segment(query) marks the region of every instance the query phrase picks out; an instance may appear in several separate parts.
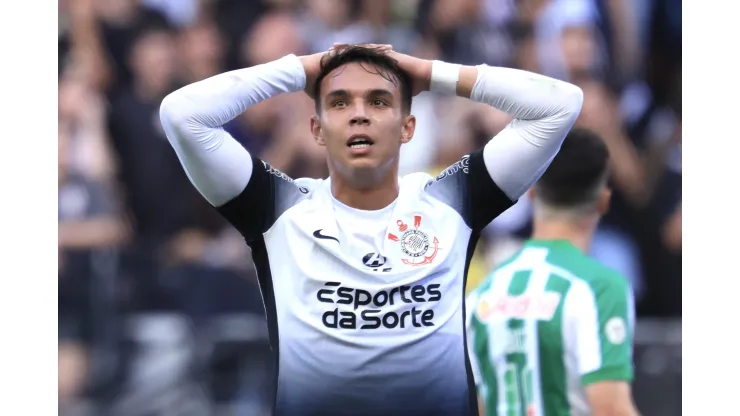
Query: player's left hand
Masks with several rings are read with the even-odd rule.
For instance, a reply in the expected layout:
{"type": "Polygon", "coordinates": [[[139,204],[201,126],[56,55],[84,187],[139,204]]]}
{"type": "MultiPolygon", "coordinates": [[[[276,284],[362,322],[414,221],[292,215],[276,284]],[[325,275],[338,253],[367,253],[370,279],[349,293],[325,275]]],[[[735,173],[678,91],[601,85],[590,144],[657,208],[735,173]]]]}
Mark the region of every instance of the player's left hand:
{"type": "MultiPolygon", "coordinates": [[[[363,46],[379,48],[390,57],[396,60],[400,68],[408,74],[412,79],[412,95],[415,96],[424,91],[429,90],[431,77],[432,61],[418,58],[413,56],[400,53],[392,49],[392,45],[383,45],[369,44],[363,46]]],[[[333,48],[337,48],[345,45],[340,43],[335,43],[333,48]]]]}

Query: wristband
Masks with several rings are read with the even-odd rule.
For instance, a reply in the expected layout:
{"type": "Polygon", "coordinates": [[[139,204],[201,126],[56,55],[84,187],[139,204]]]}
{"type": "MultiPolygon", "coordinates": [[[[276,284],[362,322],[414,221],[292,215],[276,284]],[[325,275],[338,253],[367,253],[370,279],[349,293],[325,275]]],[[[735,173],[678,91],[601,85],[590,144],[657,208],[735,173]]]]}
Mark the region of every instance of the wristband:
{"type": "Polygon", "coordinates": [[[456,95],[457,84],[459,77],[459,73],[461,65],[448,63],[436,60],[432,62],[430,86],[430,91],[446,95],[456,95]]]}

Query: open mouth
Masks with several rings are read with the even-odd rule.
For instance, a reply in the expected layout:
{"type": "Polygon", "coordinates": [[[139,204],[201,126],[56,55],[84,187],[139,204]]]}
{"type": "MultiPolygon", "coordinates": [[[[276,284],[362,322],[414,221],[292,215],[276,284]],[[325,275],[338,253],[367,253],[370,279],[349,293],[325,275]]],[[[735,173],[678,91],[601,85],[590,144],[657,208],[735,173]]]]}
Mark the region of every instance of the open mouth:
{"type": "Polygon", "coordinates": [[[374,144],[372,140],[367,136],[363,135],[353,135],[347,142],[347,146],[353,149],[358,149],[370,147],[374,144]]]}

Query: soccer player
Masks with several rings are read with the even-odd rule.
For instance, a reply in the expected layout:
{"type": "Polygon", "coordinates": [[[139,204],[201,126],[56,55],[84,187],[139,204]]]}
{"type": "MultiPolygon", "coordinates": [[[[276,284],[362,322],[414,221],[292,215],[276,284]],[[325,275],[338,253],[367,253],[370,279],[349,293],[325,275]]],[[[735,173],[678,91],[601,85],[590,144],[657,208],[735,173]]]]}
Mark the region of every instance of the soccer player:
{"type": "Polygon", "coordinates": [[[270,339],[277,361],[274,414],[291,416],[312,415],[468,415],[477,412],[477,401],[465,345],[464,285],[468,260],[481,229],[515,202],[538,178],[555,155],[582,106],[582,90],[570,84],[523,71],[485,66],[464,66],[401,55],[388,46],[337,45],[330,52],[298,57],[291,54],[275,61],[218,75],[185,87],[166,97],[161,106],[161,122],[193,186],[243,235],[252,252],[267,313],[270,339]],[[413,94],[429,89],[445,94],[454,94],[492,105],[517,118],[482,149],[464,157],[436,178],[421,173],[397,177],[400,147],[412,139],[416,121],[410,110],[413,94]],[[317,145],[325,147],[330,178],[293,180],[242,148],[221,126],[251,106],[275,95],[305,90],[314,98],[316,112],[309,125],[317,145]]]}
{"type": "Polygon", "coordinates": [[[637,414],[632,402],[629,384],[634,374],[631,359],[634,313],[632,293],[625,278],[585,255],[600,217],[608,207],[610,195],[607,185],[608,151],[601,139],[589,131],[573,128],[549,167],[530,192],[534,202],[534,221],[533,236],[518,253],[491,273],[466,299],[469,351],[481,403],[487,415],[524,415],[553,416],[558,415],[631,416],[637,414]]]}

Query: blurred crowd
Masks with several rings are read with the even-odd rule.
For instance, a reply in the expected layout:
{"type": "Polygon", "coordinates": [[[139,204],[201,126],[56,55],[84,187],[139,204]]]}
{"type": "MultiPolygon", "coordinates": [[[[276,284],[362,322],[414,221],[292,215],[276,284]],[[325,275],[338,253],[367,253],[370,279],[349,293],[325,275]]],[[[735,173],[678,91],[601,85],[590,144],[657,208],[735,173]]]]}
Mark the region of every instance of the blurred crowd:
{"type": "MultiPolygon", "coordinates": [[[[158,111],[161,100],[176,88],[227,71],[267,62],[291,53],[302,55],[328,49],[334,43],[391,43],[396,50],[428,59],[523,68],[579,84],[586,98],[578,124],[600,132],[612,155],[613,203],[596,236],[591,254],[630,279],[638,301],[638,317],[681,317],[681,0],[59,0],[58,234],[59,238],[59,388],[60,414],[150,415],[259,414],[269,407],[270,355],[266,345],[264,313],[247,245],[192,188],[160,126],[158,111]]],[[[415,98],[412,109],[418,120],[415,138],[402,149],[401,172],[425,171],[434,174],[493,137],[510,119],[495,109],[465,100],[424,93],[415,98]]],[[[280,96],[254,106],[224,127],[245,147],[292,177],[327,177],[323,148],[314,144],[307,125],[314,106],[303,93],[280,96]]],[[[525,197],[490,225],[479,243],[470,273],[471,285],[517,248],[530,232],[530,202],[525,197]]]]}

